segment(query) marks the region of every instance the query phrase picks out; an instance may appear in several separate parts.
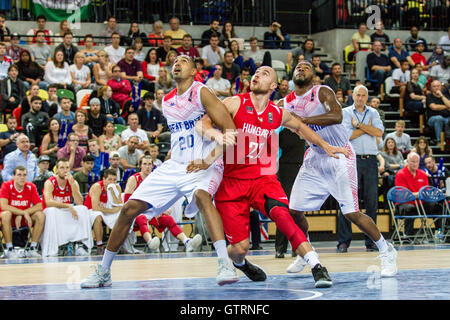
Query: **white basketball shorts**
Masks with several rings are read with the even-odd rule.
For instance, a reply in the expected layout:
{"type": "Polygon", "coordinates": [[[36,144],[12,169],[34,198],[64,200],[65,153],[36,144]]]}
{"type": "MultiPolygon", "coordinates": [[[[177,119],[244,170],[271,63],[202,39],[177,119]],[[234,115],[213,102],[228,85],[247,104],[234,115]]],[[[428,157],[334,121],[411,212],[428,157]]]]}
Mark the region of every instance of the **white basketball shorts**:
{"type": "Polygon", "coordinates": [[[290,209],[298,211],[312,211],[319,210],[330,194],[336,199],[340,206],[342,213],[346,214],[359,211],[358,196],[358,186],[356,160],[356,156],[350,144],[345,145],[351,153],[348,159],[342,154],[338,154],[339,160],[325,154],[317,152],[311,149],[306,150],[303,164],[298,173],[291,192],[290,201],[290,209]]]}

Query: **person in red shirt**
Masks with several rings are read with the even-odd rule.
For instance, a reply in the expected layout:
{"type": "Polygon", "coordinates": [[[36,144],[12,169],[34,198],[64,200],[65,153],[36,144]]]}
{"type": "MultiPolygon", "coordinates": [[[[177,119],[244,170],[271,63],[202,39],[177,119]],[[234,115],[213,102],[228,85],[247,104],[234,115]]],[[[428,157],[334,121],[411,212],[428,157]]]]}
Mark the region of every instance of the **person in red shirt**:
{"type": "Polygon", "coordinates": [[[415,49],[415,53],[411,55],[411,57],[415,64],[421,64],[423,68],[423,70],[427,70],[431,68],[431,66],[429,65],[427,65],[427,61],[425,56],[422,54],[425,49],[425,45],[423,40],[419,40],[416,42],[415,49]]]}
{"type": "Polygon", "coordinates": [[[42,203],[36,187],[33,183],[26,181],[27,175],[27,171],[25,167],[21,166],[17,166],[14,170],[12,180],[3,183],[0,190],[0,197],[2,230],[6,244],[6,249],[5,254],[7,258],[17,258],[18,254],[14,249],[12,243],[12,228],[30,227],[34,226],[32,236],[32,242],[29,249],[26,253],[28,257],[41,257],[37,250],[37,246],[43,230],[45,221],[45,216],[42,210],[42,203]]]}
{"type": "Polygon", "coordinates": [[[194,60],[201,57],[200,56],[198,49],[192,46],[192,37],[190,34],[186,34],[183,36],[182,45],[178,48],[176,50],[179,56],[180,55],[186,55],[190,57],[194,60]]]}
{"type": "MultiPolygon", "coordinates": [[[[395,185],[398,186],[404,187],[412,192],[416,199],[418,198],[419,190],[423,187],[429,185],[427,173],[419,168],[420,158],[418,154],[414,152],[410,152],[407,157],[407,165],[398,171],[395,178],[395,185]]],[[[417,215],[417,212],[414,201],[409,203],[399,204],[398,207],[399,215],[403,216],[406,215],[417,215]]],[[[407,236],[413,235],[414,219],[405,219],[405,232],[407,236]]],[[[425,202],[423,205],[426,212],[441,212],[441,210],[435,210],[439,204],[434,202],[425,202]]]]}
{"type": "Polygon", "coordinates": [[[194,60],[196,66],[197,72],[194,78],[194,81],[204,82],[208,75],[209,75],[209,71],[203,69],[204,65],[204,63],[203,59],[199,58],[198,58],[194,60]]]}
{"type": "Polygon", "coordinates": [[[108,80],[107,85],[112,88],[113,93],[111,97],[114,101],[118,103],[122,107],[124,107],[125,103],[131,99],[130,92],[131,94],[131,83],[127,80],[121,77],[121,67],[117,65],[112,67],[112,79],[108,80]]]}

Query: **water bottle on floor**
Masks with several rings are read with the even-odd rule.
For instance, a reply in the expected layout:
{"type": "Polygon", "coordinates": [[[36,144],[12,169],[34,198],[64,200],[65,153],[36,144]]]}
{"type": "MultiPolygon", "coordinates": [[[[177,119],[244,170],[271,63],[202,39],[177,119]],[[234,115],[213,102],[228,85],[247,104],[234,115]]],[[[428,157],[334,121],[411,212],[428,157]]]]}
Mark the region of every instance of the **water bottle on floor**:
{"type": "Polygon", "coordinates": [[[444,236],[442,231],[439,227],[439,229],[435,231],[435,244],[442,244],[443,242],[444,236]]]}

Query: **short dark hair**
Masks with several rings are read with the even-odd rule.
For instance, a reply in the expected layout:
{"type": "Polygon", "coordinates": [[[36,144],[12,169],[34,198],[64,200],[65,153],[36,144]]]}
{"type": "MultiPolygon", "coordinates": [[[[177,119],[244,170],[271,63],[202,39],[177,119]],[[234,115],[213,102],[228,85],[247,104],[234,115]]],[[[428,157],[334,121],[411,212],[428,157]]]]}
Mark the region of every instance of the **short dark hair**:
{"type": "Polygon", "coordinates": [[[62,96],[59,100],[60,100],[61,103],[62,101],[62,100],[66,99],[70,101],[72,100],[70,98],[66,96],[62,96]]]}
{"type": "Polygon", "coordinates": [[[251,73],[249,68],[248,68],[244,67],[246,68],[242,68],[240,73],[242,74],[242,72],[247,71],[245,72],[251,73]]]}
{"type": "Polygon", "coordinates": [[[19,71],[19,67],[15,64],[13,64],[8,67],[8,72],[9,74],[10,70],[14,68],[15,69],[18,71],[19,71]]]}
{"type": "Polygon", "coordinates": [[[249,38],[249,42],[256,41],[254,40],[258,41],[258,38],[253,36],[249,38]]]}
{"type": "Polygon", "coordinates": [[[45,32],[42,30],[38,30],[37,32],[36,30],[35,36],[38,36],[39,33],[42,33],[45,37],[45,32]]]}
{"type": "Polygon", "coordinates": [[[127,47],[125,51],[125,53],[126,53],[131,50],[133,50],[134,52],[135,49],[131,47],[127,47]]]}
{"type": "Polygon", "coordinates": [[[230,51],[226,51],[224,54],[224,58],[225,56],[226,55],[231,53],[232,55],[234,54],[230,51]]]}
{"type": "Polygon", "coordinates": [[[399,61],[400,65],[406,62],[409,62],[405,59],[400,59],[399,61]]]}
{"type": "Polygon", "coordinates": [[[194,63],[200,63],[203,67],[204,63],[204,62],[202,58],[196,58],[194,61],[194,63]]]}
{"type": "Polygon", "coordinates": [[[173,40],[172,36],[168,35],[164,35],[163,40],[168,39],[173,40]]]}
{"type": "Polygon", "coordinates": [[[116,170],[112,169],[106,169],[102,171],[102,176],[105,180],[108,176],[117,176],[117,174],[116,170]]]}
{"type": "Polygon", "coordinates": [[[43,19],[46,21],[47,21],[47,19],[45,15],[41,14],[42,15],[39,15],[36,17],[36,21],[43,19]]]}
{"type": "Polygon", "coordinates": [[[150,100],[155,100],[155,97],[153,92],[149,92],[145,93],[145,94],[143,98],[143,100],[152,99],[150,100]]]}
{"type": "Polygon", "coordinates": [[[73,33],[71,31],[68,31],[64,32],[63,38],[64,37],[67,35],[72,35],[73,37],[73,33]]]}
{"type": "Polygon", "coordinates": [[[185,38],[191,38],[192,40],[192,36],[190,34],[186,34],[183,36],[183,40],[185,38]]]}
{"type": "Polygon", "coordinates": [[[27,171],[27,169],[23,166],[18,166],[14,168],[13,175],[15,175],[17,171],[27,171]]]}
{"type": "Polygon", "coordinates": [[[114,35],[118,35],[120,38],[120,34],[117,32],[113,32],[111,35],[111,39],[114,35]]]}
{"type": "Polygon", "coordinates": [[[57,169],[59,167],[59,163],[64,162],[69,162],[69,161],[68,159],[63,157],[64,158],[61,158],[57,160],[55,165],[57,169]]]}
{"type": "Polygon", "coordinates": [[[35,101],[41,101],[42,103],[42,98],[38,96],[33,96],[30,100],[31,104],[32,103],[35,101]]]}
{"type": "Polygon", "coordinates": [[[219,36],[217,32],[212,32],[210,36],[210,40],[212,38],[219,38],[219,36]]]}
{"type": "Polygon", "coordinates": [[[59,87],[59,85],[55,83],[51,84],[49,84],[47,88],[47,90],[48,92],[48,89],[53,88],[54,88],[58,89],[59,87]]]}
{"type": "Polygon", "coordinates": [[[111,70],[113,73],[115,68],[119,68],[120,72],[121,71],[121,67],[118,65],[114,65],[111,70]]]}
{"type": "Polygon", "coordinates": [[[139,159],[139,161],[138,166],[141,167],[142,165],[143,160],[146,159],[150,159],[152,162],[153,164],[153,158],[149,155],[145,155],[139,159]]]}
{"type": "Polygon", "coordinates": [[[333,63],[331,67],[332,69],[336,66],[341,66],[341,64],[337,62],[333,63]]]}
{"type": "Polygon", "coordinates": [[[95,162],[95,158],[91,155],[87,154],[89,155],[85,155],[82,160],[84,162],[95,162]]]}

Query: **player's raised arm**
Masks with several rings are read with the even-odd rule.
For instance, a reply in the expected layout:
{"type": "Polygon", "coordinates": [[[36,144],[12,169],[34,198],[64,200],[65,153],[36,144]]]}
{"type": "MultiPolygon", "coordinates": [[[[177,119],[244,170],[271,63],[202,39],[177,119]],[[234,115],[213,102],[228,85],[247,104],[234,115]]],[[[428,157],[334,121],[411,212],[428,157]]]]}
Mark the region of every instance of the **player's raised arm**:
{"type": "Polygon", "coordinates": [[[337,100],[334,92],[330,88],[326,87],[321,87],[319,91],[319,100],[323,105],[327,112],[316,116],[301,118],[304,123],[309,124],[324,126],[332,125],[341,123],[343,118],[341,106],[337,100]]]}
{"type": "Polygon", "coordinates": [[[224,133],[228,130],[235,131],[236,128],[231,115],[225,104],[216,97],[207,87],[201,89],[201,101],[213,123],[224,133]]]}
{"type": "Polygon", "coordinates": [[[326,142],[308,126],[302,122],[300,118],[287,111],[283,110],[282,125],[288,128],[293,130],[307,141],[320,147],[330,156],[337,158],[336,153],[342,153],[348,158],[350,154],[346,148],[340,147],[331,146],[326,142]]]}

